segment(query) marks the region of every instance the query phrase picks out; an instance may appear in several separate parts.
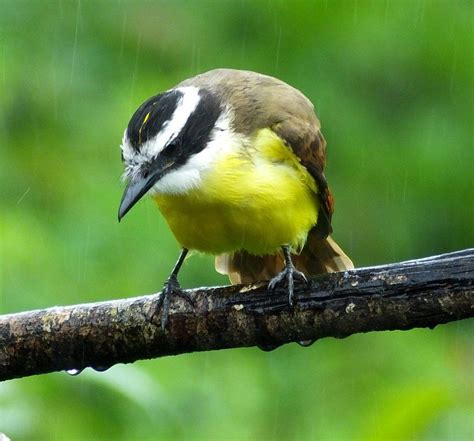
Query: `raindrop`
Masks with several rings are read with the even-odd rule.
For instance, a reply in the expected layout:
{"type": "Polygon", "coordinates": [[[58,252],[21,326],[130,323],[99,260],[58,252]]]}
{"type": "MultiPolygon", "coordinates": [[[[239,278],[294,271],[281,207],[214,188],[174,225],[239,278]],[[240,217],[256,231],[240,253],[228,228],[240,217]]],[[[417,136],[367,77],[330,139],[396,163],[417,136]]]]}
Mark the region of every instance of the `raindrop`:
{"type": "Polygon", "coordinates": [[[281,346],[281,344],[267,343],[261,343],[257,344],[257,347],[263,351],[268,352],[272,351],[276,349],[281,346]]]}
{"type": "Polygon", "coordinates": [[[76,15],[75,31],[74,40],[74,44],[72,54],[71,72],[70,75],[70,86],[72,85],[75,67],[76,55],[77,48],[78,42],[78,38],[79,22],[81,11],[81,4],[79,0],[78,3],[76,15]]]}
{"type": "Polygon", "coordinates": [[[110,369],[111,366],[94,366],[91,368],[98,372],[103,372],[109,369],[110,369]]]}
{"type": "Polygon", "coordinates": [[[275,66],[275,70],[278,70],[280,57],[281,47],[282,29],[280,26],[279,30],[277,46],[276,57],[275,66]]]}
{"type": "Polygon", "coordinates": [[[66,373],[72,376],[76,376],[80,374],[83,370],[84,369],[70,369],[66,370],[66,373]]]}
{"type": "Polygon", "coordinates": [[[304,347],[308,347],[312,345],[316,340],[302,340],[297,342],[300,346],[304,347]]]}

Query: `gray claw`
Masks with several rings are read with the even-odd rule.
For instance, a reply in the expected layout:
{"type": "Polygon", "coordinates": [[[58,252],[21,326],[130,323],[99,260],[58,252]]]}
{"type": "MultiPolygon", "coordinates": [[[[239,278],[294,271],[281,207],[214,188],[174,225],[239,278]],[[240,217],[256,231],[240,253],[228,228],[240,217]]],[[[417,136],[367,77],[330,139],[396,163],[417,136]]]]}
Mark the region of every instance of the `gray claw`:
{"type": "Polygon", "coordinates": [[[175,278],[170,278],[165,282],[164,287],[158,299],[157,299],[155,307],[153,309],[153,316],[159,313],[160,317],[161,328],[164,332],[168,323],[170,306],[171,300],[171,295],[175,295],[182,298],[188,302],[194,307],[195,303],[193,299],[186,292],[182,291],[178,282],[175,278]]]}
{"type": "Polygon", "coordinates": [[[288,302],[290,307],[294,307],[294,278],[296,277],[302,280],[307,284],[307,279],[305,275],[301,272],[297,270],[294,266],[286,266],[282,271],[269,281],[268,288],[272,291],[276,289],[278,285],[286,281],[288,288],[288,302]]]}

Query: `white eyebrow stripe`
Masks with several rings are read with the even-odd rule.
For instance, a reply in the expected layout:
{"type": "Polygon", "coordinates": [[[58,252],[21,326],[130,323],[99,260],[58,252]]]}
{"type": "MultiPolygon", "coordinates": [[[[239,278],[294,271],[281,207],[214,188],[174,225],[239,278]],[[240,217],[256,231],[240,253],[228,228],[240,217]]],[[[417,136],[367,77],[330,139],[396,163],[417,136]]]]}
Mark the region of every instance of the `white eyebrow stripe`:
{"type": "Polygon", "coordinates": [[[184,127],[192,113],[195,111],[200,101],[199,89],[196,87],[184,87],[182,88],[177,88],[183,95],[178,102],[175,110],[170,120],[165,124],[161,130],[155,137],[148,140],[144,144],[140,149],[142,154],[150,158],[154,157],[160,153],[165,147],[168,144],[176,138],[184,127]]]}

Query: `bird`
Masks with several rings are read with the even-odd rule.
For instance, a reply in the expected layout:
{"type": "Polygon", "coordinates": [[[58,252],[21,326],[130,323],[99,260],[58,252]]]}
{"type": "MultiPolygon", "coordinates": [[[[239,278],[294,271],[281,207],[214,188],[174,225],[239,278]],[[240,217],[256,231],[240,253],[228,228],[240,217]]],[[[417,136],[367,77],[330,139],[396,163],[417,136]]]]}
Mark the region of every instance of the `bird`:
{"type": "Polygon", "coordinates": [[[281,286],[287,289],[289,307],[295,307],[294,280],[299,279],[307,283],[307,278],[322,273],[352,269],[354,264],[330,236],[334,201],[325,176],[326,144],[313,104],[303,93],[279,79],[252,71],[229,69],[215,69],[185,80],[170,89],[149,98],[133,113],[120,143],[126,185],[118,211],[119,222],[145,194],[151,195],[181,247],[181,253],[163,288],[157,307],[161,312],[161,325],[164,330],[167,326],[171,297],[176,295],[193,301],[180,287],[178,274],[189,250],[214,255],[216,271],[229,276],[231,282],[235,284],[268,280],[269,291],[281,286]]]}

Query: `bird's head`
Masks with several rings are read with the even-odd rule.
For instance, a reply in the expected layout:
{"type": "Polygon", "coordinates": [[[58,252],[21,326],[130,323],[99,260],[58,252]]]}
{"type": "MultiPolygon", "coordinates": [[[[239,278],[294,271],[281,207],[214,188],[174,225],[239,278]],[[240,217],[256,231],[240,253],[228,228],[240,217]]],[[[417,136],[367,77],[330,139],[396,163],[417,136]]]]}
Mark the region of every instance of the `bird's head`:
{"type": "Polygon", "coordinates": [[[199,161],[193,160],[210,142],[214,136],[215,130],[219,130],[219,118],[223,113],[219,99],[210,91],[196,87],[190,86],[175,88],[150,98],[139,107],[132,117],[124,134],[121,146],[122,158],[125,168],[124,177],[127,183],[120,205],[118,215],[119,220],[148,192],[174,193],[178,194],[184,192],[197,185],[200,178],[199,161]]]}

